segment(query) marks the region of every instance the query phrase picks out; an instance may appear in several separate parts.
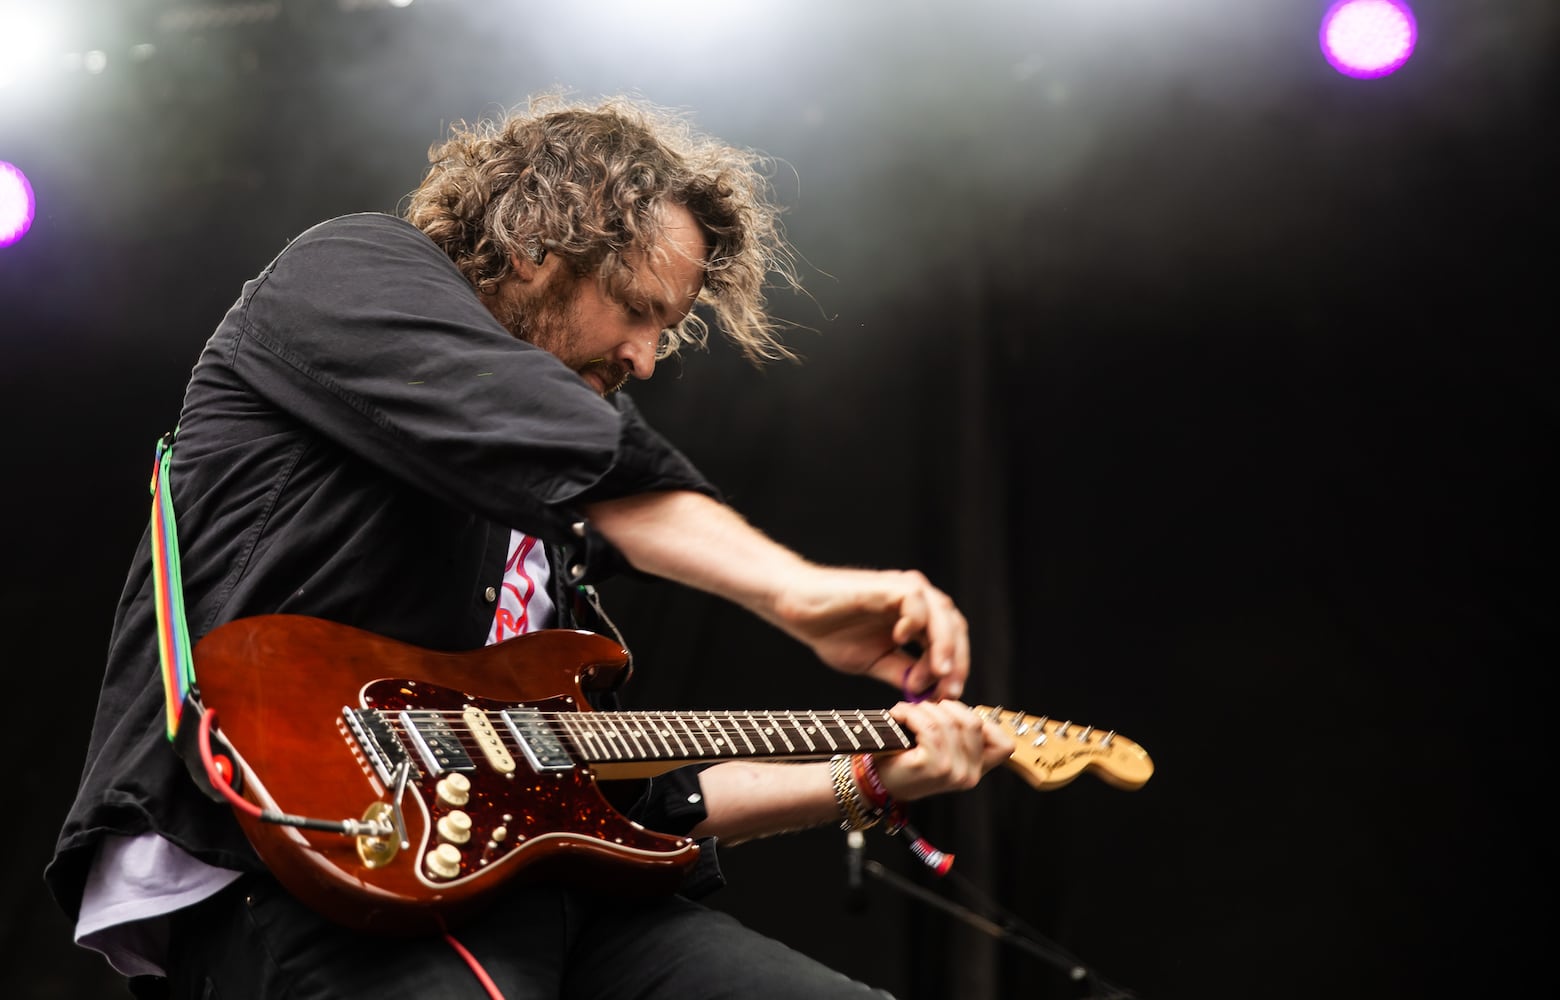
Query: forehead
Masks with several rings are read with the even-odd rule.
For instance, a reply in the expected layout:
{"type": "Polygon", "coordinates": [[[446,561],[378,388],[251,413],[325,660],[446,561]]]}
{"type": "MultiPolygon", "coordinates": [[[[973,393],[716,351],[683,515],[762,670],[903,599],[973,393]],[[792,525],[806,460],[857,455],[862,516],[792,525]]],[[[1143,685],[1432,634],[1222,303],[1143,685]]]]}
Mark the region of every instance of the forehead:
{"type": "Polygon", "coordinates": [[[661,237],[647,252],[636,250],[625,256],[633,271],[627,289],[638,295],[659,300],[682,307],[690,304],[697,296],[703,284],[709,249],[709,242],[691,212],[683,205],[669,205],[663,212],[661,237]]]}

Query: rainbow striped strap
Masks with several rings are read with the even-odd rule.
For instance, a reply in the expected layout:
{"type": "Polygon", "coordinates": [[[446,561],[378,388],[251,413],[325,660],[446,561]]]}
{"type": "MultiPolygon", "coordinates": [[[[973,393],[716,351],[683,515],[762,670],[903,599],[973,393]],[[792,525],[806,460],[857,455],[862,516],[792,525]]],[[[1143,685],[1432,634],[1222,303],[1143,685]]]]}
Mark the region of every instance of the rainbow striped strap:
{"type": "Polygon", "coordinates": [[[173,741],[177,735],[183,704],[194,685],[194,671],[184,607],[176,528],[169,478],[175,429],[157,442],[150,488],[152,499],[150,538],[151,542],[153,587],[157,618],[160,670],[166,697],[166,723],[168,740],[173,741]]]}

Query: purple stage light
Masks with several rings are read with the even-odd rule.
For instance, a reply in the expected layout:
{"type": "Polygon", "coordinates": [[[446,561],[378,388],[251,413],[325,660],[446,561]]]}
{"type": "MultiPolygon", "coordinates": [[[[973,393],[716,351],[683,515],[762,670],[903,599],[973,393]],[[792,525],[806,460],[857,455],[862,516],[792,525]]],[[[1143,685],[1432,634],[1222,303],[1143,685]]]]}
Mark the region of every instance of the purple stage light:
{"type": "Polygon", "coordinates": [[[1325,13],[1319,31],[1321,49],[1327,59],[1340,73],[1357,78],[1374,78],[1388,75],[1402,66],[1413,52],[1417,39],[1417,24],[1407,4],[1401,0],[1336,0],[1325,13]]]}
{"type": "Polygon", "coordinates": [[[27,179],[20,169],[4,161],[0,161],[0,249],[20,240],[29,229],[34,217],[35,203],[32,189],[27,179]]]}

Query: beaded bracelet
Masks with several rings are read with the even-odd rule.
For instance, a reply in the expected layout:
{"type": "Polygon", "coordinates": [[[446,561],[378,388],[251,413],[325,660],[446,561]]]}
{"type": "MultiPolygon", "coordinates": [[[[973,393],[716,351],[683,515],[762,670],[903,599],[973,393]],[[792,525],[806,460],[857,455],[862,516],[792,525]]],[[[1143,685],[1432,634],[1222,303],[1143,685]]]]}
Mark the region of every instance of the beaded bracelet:
{"type": "Polygon", "coordinates": [[[894,801],[887,791],[876,769],[872,755],[863,753],[854,755],[852,759],[852,771],[856,785],[875,813],[881,814],[893,807],[894,801]]]}

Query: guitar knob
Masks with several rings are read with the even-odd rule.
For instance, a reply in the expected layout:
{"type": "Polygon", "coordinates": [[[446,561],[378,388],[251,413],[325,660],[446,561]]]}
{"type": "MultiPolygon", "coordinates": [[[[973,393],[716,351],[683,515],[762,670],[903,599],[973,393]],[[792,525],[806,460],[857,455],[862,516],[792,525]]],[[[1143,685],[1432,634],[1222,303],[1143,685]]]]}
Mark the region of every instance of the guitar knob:
{"type": "Polygon", "coordinates": [[[470,838],[472,825],[472,821],[468,814],[460,810],[454,810],[437,821],[437,830],[441,838],[451,844],[465,844],[470,838]]]}
{"type": "Polygon", "coordinates": [[[449,806],[457,808],[464,805],[469,801],[470,780],[458,772],[450,774],[438,782],[436,786],[437,795],[440,801],[449,806]]]}
{"type": "Polygon", "coordinates": [[[425,867],[430,875],[440,878],[454,878],[459,874],[461,857],[459,850],[451,844],[446,843],[427,853],[425,857],[425,867]]]}

